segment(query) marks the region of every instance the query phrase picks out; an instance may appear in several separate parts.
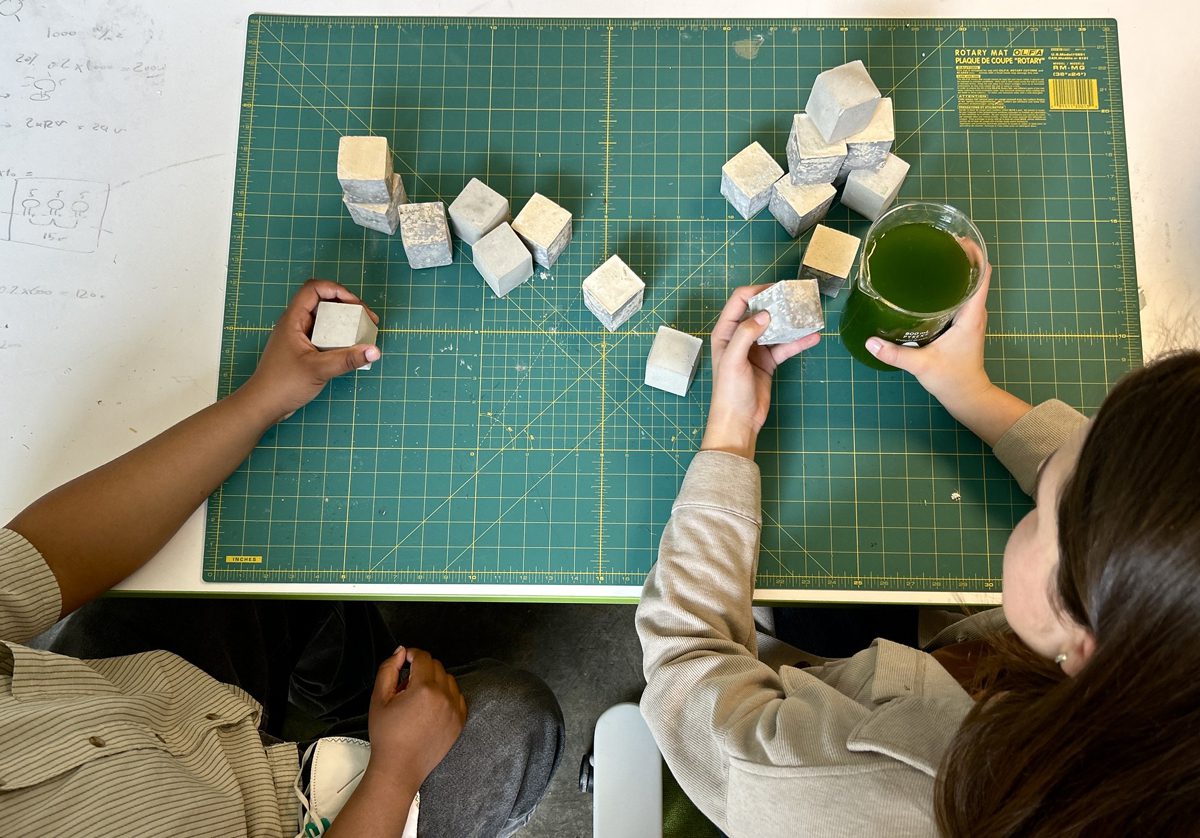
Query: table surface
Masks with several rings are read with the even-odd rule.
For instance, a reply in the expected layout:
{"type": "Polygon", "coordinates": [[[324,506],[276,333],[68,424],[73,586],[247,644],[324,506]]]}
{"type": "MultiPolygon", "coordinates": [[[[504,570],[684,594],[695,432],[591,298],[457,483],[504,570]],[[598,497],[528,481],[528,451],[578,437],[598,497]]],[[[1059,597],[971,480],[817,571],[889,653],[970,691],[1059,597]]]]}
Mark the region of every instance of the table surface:
{"type": "MultiPolygon", "coordinates": [[[[0,449],[7,479],[0,493],[0,515],[7,518],[35,496],[142,441],[213,398],[216,390],[237,134],[247,6],[233,2],[159,11],[91,2],[47,20],[42,9],[17,1],[0,10],[0,138],[0,191],[23,177],[77,181],[80,224],[50,248],[0,241],[0,344],[8,392],[22,394],[0,404],[6,430],[0,449]]],[[[1124,6],[1077,3],[1054,9],[1057,15],[1118,18],[1138,270],[1143,293],[1142,321],[1147,355],[1188,339],[1184,330],[1197,285],[1189,269],[1196,251],[1196,173],[1172,165],[1165,138],[1194,135],[1198,119],[1193,109],[1179,109],[1165,78],[1186,78],[1182,26],[1162,33],[1161,15],[1127,14],[1124,6]]],[[[198,512],[159,557],[123,585],[134,591],[372,596],[413,595],[397,586],[308,584],[271,586],[202,582],[203,517],[198,512]]],[[[423,5],[420,9],[370,4],[295,3],[275,10],[290,13],[562,15],[562,4],[423,5]]],[[[1043,10],[1032,2],[985,8],[963,3],[822,3],[811,12],[849,16],[978,14],[1035,15],[1043,10]]],[[[827,598],[893,600],[904,594],[852,591],[827,598]]],[[[587,599],[587,590],[546,586],[544,597],[587,599]]],[[[715,2],[669,12],[720,14],[715,2]]],[[[645,8],[617,3],[614,15],[644,15],[645,8]]],[[[765,3],[760,14],[786,16],[784,4],[765,3]]],[[[438,592],[449,599],[471,594],[466,587],[438,592]]]]}

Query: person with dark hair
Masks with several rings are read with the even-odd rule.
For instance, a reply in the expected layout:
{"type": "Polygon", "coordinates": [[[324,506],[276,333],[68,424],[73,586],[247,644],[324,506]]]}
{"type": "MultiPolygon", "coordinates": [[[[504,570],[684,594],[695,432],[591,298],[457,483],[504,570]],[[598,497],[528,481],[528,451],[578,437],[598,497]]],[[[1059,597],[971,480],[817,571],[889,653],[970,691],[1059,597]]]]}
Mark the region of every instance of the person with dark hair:
{"type": "Polygon", "coordinates": [[[11,835],[242,836],[510,836],[524,825],[545,793],[563,750],[564,724],[558,701],[539,677],[492,660],[449,670],[419,648],[396,648],[372,603],[96,599],[150,559],[252,450],[266,431],[314,399],[331,379],[379,359],[379,347],[362,345],[320,353],[309,339],[319,301],[362,302],[336,282],[310,280],[296,293],[272,332],[254,375],[235,392],[129,452],[38,499],[0,530],[0,807],[11,835]],[[329,734],[302,750],[280,739],[289,702],[331,726],[329,734]],[[48,651],[21,644],[69,614],[48,651]]]}
{"type": "Polygon", "coordinates": [[[1200,419],[1200,352],[1181,353],[1132,372],[1116,385],[1091,423],[1058,400],[1032,406],[992,385],[982,365],[989,267],[978,291],[945,334],[926,348],[904,348],[870,338],[866,348],[885,362],[911,373],[952,415],[982,438],[1036,502],[1014,530],[1004,551],[1003,606],[949,624],[922,650],[881,638],[845,659],[819,659],[757,631],[751,604],[761,525],[759,472],[753,460],[757,435],[768,413],[771,378],[778,364],[818,342],[815,335],[785,346],[756,346],[768,317],[743,318],[757,287],[736,289],[712,332],[714,383],[706,433],[681,487],[636,615],[647,683],[641,709],[672,772],[701,811],[730,836],[811,835],[946,835],[961,836],[1172,835],[1196,833],[1200,778],[1196,731],[1200,725],[1200,419]]]}

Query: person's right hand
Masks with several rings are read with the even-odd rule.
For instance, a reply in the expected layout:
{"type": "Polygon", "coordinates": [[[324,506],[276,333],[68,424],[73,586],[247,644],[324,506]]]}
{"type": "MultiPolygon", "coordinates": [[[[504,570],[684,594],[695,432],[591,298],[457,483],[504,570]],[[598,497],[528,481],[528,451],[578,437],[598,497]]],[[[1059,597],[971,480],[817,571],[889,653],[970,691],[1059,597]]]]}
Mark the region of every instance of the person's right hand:
{"type": "Polygon", "coordinates": [[[423,650],[400,648],[380,665],[371,700],[368,723],[371,752],[368,770],[413,794],[445,756],[461,733],[467,716],[467,706],[454,678],[446,672],[442,664],[423,650]],[[401,670],[406,661],[411,665],[407,681],[401,683],[401,670]]]}
{"type": "MultiPolygon", "coordinates": [[[[926,390],[949,409],[982,396],[991,389],[991,382],[984,368],[983,357],[984,339],[987,322],[986,300],[991,276],[991,265],[985,263],[978,289],[956,315],[949,329],[928,345],[918,348],[900,346],[876,337],[866,340],[866,349],[881,361],[913,374],[926,390]]],[[[981,255],[975,243],[967,241],[964,246],[970,256],[981,255]]]]}

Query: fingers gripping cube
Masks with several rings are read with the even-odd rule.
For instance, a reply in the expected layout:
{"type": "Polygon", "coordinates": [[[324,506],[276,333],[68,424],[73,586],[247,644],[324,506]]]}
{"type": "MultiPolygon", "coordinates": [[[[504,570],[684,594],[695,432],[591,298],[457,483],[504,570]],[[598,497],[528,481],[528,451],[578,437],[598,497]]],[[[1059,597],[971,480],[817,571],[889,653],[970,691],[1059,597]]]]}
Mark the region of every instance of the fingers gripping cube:
{"type": "Polygon", "coordinates": [[[390,235],[394,234],[399,223],[399,207],[407,202],[407,197],[399,174],[393,173],[389,179],[390,197],[388,203],[365,203],[352,200],[348,194],[344,194],[343,200],[353,221],[358,225],[390,235]]]}
{"type": "Polygon", "coordinates": [[[749,219],[768,205],[773,184],[784,174],[782,168],[758,142],[754,142],[729,160],[722,168],[721,193],[744,219],[749,219]]]}
{"type": "Polygon", "coordinates": [[[552,267],[571,240],[572,232],[572,217],[570,212],[539,193],[534,193],[512,223],[512,227],[532,252],[534,261],[546,268],[552,267]]]}
{"type": "Polygon", "coordinates": [[[403,245],[411,268],[418,269],[452,264],[452,248],[450,234],[446,219],[445,208],[442,202],[408,203],[400,207],[400,228],[403,245]]]}
{"type": "Polygon", "coordinates": [[[825,140],[807,114],[795,114],[786,149],[791,182],[795,184],[828,184],[834,182],[846,159],[848,151],[846,143],[840,141],[831,143],[825,140]]]}
{"type": "Polygon", "coordinates": [[[881,95],[860,59],[820,73],[815,80],[805,110],[825,140],[830,143],[841,141],[865,129],[870,122],[881,95]]]}
{"type": "Polygon", "coordinates": [[[386,138],[370,136],[342,136],[339,141],[337,172],[342,189],[350,200],[361,203],[374,204],[387,204],[392,199],[390,181],[393,171],[392,159],[386,138]]]}
{"type": "Polygon", "coordinates": [[[794,239],[825,217],[836,195],[836,190],[830,183],[795,185],[786,175],[774,184],[769,203],[770,212],[794,239]]]}
{"type": "Polygon", "coordinates": [[[468,245],[473,245],[504,222],[511,220],[509,200],[476,178],[472,178],[456,199],[448,207],[449,221],[453,234],[468,245]]]}
{"type": "Polygon", "coordinates": [[[594,271],[583,281],[582,288],[585,305],[610,332],[614,331],[642,307],[645,283],[619,256],[613,255],[594,271]]]}
{"type": "Polygon", "coordinates": [[[686,395],[697,370],[703,341],[699,338],[666,326],[660,325],[648,357],[645,378],[645,385],[680,396],[686,395]]]}
{"type": "Polygon", "coordinates": [[[473,249],[474,265],[498,298],[503,296],[533,276],[533,261],[529,251],[507,222],[502,222],[499,226],[478,240],[473,249]]]}
{"type": "Polygon", "coordinates": [[[749,300],[747,316],[766,310],[772,315],[766,331],[756,340],[759,345],[769,345],[787,343],[821,330],[825,324],[816,280],[799,279],[780,281],[749,300]]]}
{"type": "Polygon", "coordinates": [[[821,294],[832,297],[838,294],[849,278],[860,246],[860,238],[819,224],[813,232],[802,260],[799,277],[803,279],[816,279],[821,294]]]}
{"type": "Polygon", "coordinates": [[[841,198],[842,204],[871,220],[875,220],[894,202],[908,172],[910,167],[908,163],[889,152],[882,166],[876,169],[858,169],[849,173],[841,198]]]}
{"type": "MultiPolygon", "coordinates": [[[[361,344],[374,344],[379,330],[363,305],[323,301],[318,304],[311,339],[314,346],[320,350],[345,348],[361,344]]],[[[367,370],[371,369],[371,364],[367,363],[358,369],[367,370]]]]}

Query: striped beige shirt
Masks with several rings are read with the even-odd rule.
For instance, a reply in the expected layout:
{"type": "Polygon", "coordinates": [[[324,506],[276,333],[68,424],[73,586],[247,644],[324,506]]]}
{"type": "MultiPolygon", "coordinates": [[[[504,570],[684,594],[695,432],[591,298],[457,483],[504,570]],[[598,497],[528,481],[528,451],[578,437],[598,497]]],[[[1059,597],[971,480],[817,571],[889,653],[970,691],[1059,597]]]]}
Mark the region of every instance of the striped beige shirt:
{"type": "Polygon", "coordinates": [[[261,706],[241,689],[220,683],[174,654],[153,652],[102,660],[82,661],[19,645],[55,622],[62,604],[56,580],[37,549],[16,532],[0,529],[0,809],[6,834],[49,836],[96,834],[130,836],[275,836],[295,834],[300,814],[290,790],[299,759],[292,743],[264,747],[258,735],[261,706]]]}

